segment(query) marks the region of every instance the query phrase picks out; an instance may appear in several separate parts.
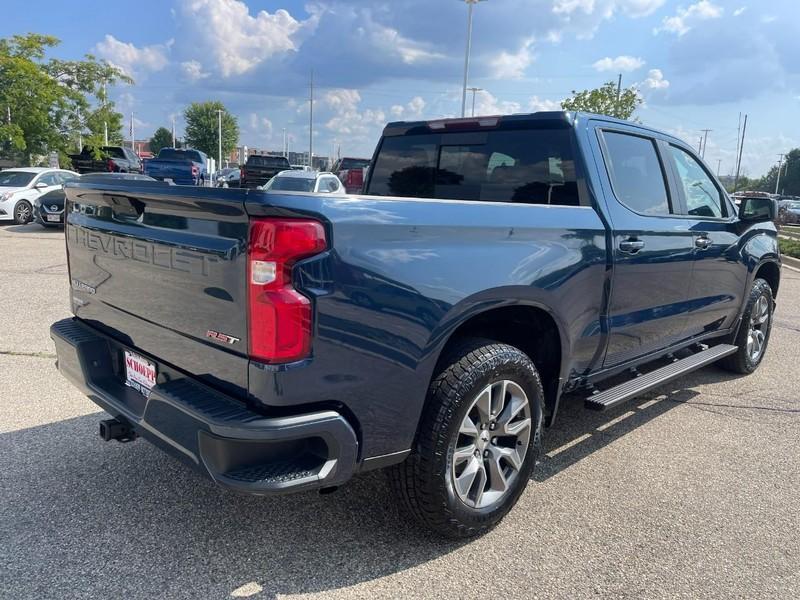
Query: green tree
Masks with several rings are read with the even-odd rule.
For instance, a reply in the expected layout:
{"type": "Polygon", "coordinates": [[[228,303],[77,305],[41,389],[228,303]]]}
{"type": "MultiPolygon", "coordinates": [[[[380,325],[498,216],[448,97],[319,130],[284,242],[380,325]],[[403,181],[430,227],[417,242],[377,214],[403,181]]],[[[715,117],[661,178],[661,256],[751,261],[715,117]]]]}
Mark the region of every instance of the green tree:
{"type": "Polygon", "coordinates": [[[778,164],[774,165],[766,174],[754,183],[754,189],[774,193],[776,189],[776,182],[778,185],[778,193],[788,195],[800,196],[800,148],[794,148],[784,158],[780,170],[780,180],[778,183],[778,164]]]}
{"type": "Polygon", "coordinates": [[[167,147],[172,147],[172,133],[166,127],[159,127],[154,133],[149,142],[150,151],[156,154],[163,148],[167,147]]]}
{"type": "Polygon", "coordinates": [[[236,117],[229,113],[222,103],[218,101],[210,101],[201,103],[193,103],[184,111],[186,145],[202,151],[211,157],[218,157],[218,111],[222,110],[222,149],[223,157],[229,155],[237,147],[239,135],[239,129],[236,117]]]}
{"type": "Polygon", "coordinates": [[[617,98],[617,83],[609,82],[599,88],[577,92],[573,89],[571,98],[564,99],[561,103],[563,109],[569,111],[583,111],[606,115],[623,119],[630,119],[633,114],[642,102],[642,99],[635,87],[625,88],[620,91],[619,100],[617,98]]]}
{"type": "Polygon", "coordinates": [[[119,131],[122,119],[115,120],[112,102],[102,102],[105,86],[119,82],[132,83],[131,79],[114,67],[87,54],[83,60],[65,61],[46,57],[47,51],[60,43],[58,39],[52,36],[31,33],[0,39],[0,154],[15,161],[26,164],[51,151],[57,151],[62,154],[77,147],[78,133],[82,133],[88,144],[93,136],[102,135],[102,116],[108,120],[110,136],[119,131]],[[95,114],[98,110],[102,111],[98,132],[95,114]]]}

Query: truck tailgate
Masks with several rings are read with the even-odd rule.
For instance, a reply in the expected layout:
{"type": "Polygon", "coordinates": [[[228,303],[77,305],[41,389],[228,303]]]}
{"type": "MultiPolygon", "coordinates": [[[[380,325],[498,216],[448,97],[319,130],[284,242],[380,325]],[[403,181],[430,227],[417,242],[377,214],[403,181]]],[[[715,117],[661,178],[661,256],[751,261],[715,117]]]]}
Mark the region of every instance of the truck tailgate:
{"type": "Polygon", "coordinates": [[[184,188],[156,183],[122,184],[79,184],[66,187],[66,236],[73,312],[76,316],[114,338],[175,367],[197,375],[211,385],[245,398],[247,389],[246,249],[248,234],[248,218],[244,208],[245,191],[184,188]]]}
{"type": "Polygon", "coordinates": [[[146,165],[145,174],[156,179],[193,180],[192,163],[187,161],[176,161],[156,159],[151,159],[146,165]]]}

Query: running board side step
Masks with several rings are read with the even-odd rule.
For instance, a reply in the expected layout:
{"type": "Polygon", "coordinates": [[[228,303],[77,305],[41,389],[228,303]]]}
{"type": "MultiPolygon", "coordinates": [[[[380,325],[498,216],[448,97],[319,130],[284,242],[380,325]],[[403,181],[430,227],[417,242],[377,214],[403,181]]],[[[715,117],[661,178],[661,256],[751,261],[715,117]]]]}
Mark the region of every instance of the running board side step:
{"type": "Polygon", "coordinates": [[[719,344],[658,369],[642,375],[599,393],[593,395],[585,399],[584,406],[588,409],[598,411],[606,410],[681,376],[703,367],[737,351],[737,346],[726,344],[719,344]]]}

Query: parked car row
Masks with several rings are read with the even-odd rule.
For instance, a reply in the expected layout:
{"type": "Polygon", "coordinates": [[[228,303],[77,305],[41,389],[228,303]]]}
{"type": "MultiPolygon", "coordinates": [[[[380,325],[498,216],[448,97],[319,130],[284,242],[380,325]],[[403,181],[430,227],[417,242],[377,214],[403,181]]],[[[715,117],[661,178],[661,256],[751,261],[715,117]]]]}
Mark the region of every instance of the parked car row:
{"type": "Polygon", "coordinates": [[[55,190],[61,190],[64,183],[78,178],[79,174],[72,171],[48,168],[29,167],[11,169],[0,172],[0,221],[12,220],[17,224],[25,224],[34,219],[34,205],[39,198],[55,190]]]}

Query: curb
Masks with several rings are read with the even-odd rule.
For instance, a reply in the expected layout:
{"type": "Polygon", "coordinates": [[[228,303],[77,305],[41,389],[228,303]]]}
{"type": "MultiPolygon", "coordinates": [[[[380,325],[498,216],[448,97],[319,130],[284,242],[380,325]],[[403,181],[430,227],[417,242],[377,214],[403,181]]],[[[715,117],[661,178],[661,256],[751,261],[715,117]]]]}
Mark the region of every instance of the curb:
{"type": "Polygon", "coordinates": [[[800,270],[800,259],[795,258],[784,255],[782,255],[781,258],[783,265],[791,267],[800,270]]]}

